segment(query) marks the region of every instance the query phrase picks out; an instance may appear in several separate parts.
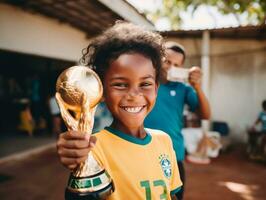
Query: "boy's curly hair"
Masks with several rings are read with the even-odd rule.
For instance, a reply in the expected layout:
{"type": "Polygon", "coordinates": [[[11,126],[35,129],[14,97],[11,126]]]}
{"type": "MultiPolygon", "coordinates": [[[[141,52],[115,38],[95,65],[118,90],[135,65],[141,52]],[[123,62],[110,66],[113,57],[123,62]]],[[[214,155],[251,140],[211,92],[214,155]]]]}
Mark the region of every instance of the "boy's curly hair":
{"type": "Polygon", "coordinates": [[[157,33],[150,31],[142,29],[142,28],[131,23],[119,21],[113,26],[105,31],[97,37],[89,44],[87,48],[83,49],[82,53],[83,55],[80,61],[83,65],[91,67],[100,77],[103,81],[105,73],[109,67],[112,61],[116,59],[121,55],[127,53],[137,53],[141,54],[147,58],[151,60],[153,65],[156,70],[156,80],[159,81],[159,72],[162,65],[162,60],[165,55],[165,50],[163,46],[163,41],[162,37],[157,33]]]}

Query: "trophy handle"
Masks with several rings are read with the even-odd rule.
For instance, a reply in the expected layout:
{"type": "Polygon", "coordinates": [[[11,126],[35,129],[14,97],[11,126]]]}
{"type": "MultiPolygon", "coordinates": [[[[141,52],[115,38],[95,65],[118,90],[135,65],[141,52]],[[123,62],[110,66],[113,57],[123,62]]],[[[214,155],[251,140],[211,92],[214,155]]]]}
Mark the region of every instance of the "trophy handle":
{"type": "MultiPolygon", "coordinates": [[[[87,98],[86,94],[83,94],[82,97],[81,109],[80,118],[78,124],[78,130],[85,134],[91,135],[93,127],[94,117],[95,112],[96,110],[96,106],[92,108],[90,107],[90,103],[89,98],[87,98]]],[[[96,161],[91,151],[90,151],[88,155],[88,159],[78,165],[74,172],[72,172],[74,176],[81,177],[85,175],[93,174],[93,173],[102,171],[103,167],[96,161]]]]}
{"type": "Polygon", "coordinates": [[[72,116],[65,107],[63,103],[63,101],[60,94],[57,92],[56,91],[55,97],[59,106],[61,113],[61,115],[69,131],[70,130],[78,130],[78,121],[73,118],[72,116]]]}
{"type": "Polygon", "coordinates": [[[78,126],[78,130],[79,130],[85,133],[90,134],[91,134],[93,126],[93,121],[92,121],[94,117],[92,110],[90,107],[90,103],[89,98],[88,99],[84,93],[82,96],[81,112],[79,121],[78,126]]]}

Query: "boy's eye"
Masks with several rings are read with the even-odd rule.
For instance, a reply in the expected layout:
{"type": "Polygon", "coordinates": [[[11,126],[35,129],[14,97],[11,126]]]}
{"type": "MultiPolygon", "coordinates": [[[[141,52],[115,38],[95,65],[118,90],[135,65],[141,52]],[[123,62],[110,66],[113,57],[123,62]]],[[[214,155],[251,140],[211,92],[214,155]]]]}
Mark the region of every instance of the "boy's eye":
{"type": "Polygon", "coordinates": [[[152,83],[148,82],[143,82],[145,83],[141,83],[140,86],[143,87],[147,87],[152,85],[152,83]]]}
{"type": "Polygon", "coordinates": [[[111,86],[116,88],[121,89],[125,88],[129,85],[126,83],[112,83],[111,86]]]}

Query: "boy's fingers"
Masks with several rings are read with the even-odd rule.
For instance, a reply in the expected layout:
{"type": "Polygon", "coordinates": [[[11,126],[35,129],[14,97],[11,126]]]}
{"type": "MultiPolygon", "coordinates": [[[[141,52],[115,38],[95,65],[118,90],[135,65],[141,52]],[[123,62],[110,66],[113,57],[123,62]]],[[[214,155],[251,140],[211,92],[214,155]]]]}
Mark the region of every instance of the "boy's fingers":
{"type": "Polygon", "coordinates": [[[95,136],[91,136],[90,139],[89,143],[89,147],[94,147],[96,143],[97,139],[95,136]]]}
{"type": "Polygon", "coordinates": [[[88,155],[89,151],[90,151],[89,148],[80,149],[76,150],[74,149],[60,148],[59,150],[58,148],[58,153],[61,157],[74,158],[80,158],[88,155]]]}
{"type": "Polygon", "coordinates": [[[72,169],[73,166],[74,168],[78,166],[77,165],[82,163],[83,162],[87,159],[87,156],[83,156],[85,157],[78,158],[74,159],[76,158],[72,158],[60,157],[60,159],[61,163],[68,168],[69,168],[70,165],[72,169]]]}
{"type": "Polygon", "coordinates": [[[67,167],[71,165],[77,165],[77,164],[74,158],[72,158],[60,157],[60,160],[63,165],[67,167]]]}
{"type": "Polygon", "coordinates": [[[72,164],[74,165],[68,165],[67,168],[71,170],[75,169],[77,166],[77,164],[72,164]]]}
{"type": "Polygon", "coordinates": [[[75,131],[69,131],[67,132],[66,132],[60,135],[61,137],[67,140],[74,139],[72,140],[77,139],[85,139],[86,137],[84,136],[88,135],[81,132],[75,131]]]}
{"type": "Polygon", "coordinates": [[[75,139],[77,140],[71,140],[65,141],[67,140],[61,141],[58,142],[58,147],[61,147],[71,149],[79,149],[88,148],[89,146],[89,142],[86,140],[81,140],[75,139]]]}

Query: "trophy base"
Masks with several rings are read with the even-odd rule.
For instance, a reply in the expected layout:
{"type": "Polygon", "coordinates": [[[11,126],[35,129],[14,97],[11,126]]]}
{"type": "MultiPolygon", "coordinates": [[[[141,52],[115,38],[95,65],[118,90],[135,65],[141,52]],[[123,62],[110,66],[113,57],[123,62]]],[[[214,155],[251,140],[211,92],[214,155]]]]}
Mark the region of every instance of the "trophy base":
{"type": "Polygon", "coordinates": [[[65,191],[65,199],[68,200],[97,200],[106,199],[110,194],[114,192],[114,184],[106,170],[103,169],[103,170],[96,174],[90,175],[92,176],[82,177],[76,177],[72,174],[70,175],[68,183],[68,186],[65,191]]]}
{"type": "Polygon", "coordinates": [[[65,190],[65,200],[99,200],[106,199],[114,190],[114,186],[112,181],[111,183],[104,188],[98,191],[92,192],[86,192],[80,193],[74,192],[70,190],[67,187],[65,190]]]}

